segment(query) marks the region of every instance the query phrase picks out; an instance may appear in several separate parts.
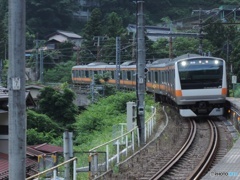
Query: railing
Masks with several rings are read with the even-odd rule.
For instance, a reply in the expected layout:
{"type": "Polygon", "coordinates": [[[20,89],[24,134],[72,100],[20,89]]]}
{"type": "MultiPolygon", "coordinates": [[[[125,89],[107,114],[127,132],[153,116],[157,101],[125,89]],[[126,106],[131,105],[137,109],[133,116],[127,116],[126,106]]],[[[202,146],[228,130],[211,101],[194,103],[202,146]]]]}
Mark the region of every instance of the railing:
{"type": "MultiPolygon", "coordinates": [[[[122,160],[126,159],[127,157],[130,153],[134,153],[137,148],[136,147],[136,146],[140,147],[140,141],[138,127],[136,126],[130,131],[112,140],[94,148],[90,150],[89,151],[89,178],[93,178],[98,176],[112,168],[122,160]]],[[[152,107],[152,114],[150,118],[145,122],[145,143],[153,133],[153,128],[156,123],[156,108],[152,107]]]]}
{"type": "Polygon", "coordinates": [[[46,173],[49,172],[53,171],[53,175],[52,180],[57,180],[57,168],[58,168],[72,162],[73,164],[73,171],[72,180],[76,180],[76,164],[77,158],[75,157],[73,158],[68,160],[51,168],[41,172],[30,177],[26,178],[26,180],[33,180],[34,178],[38,178],[42,176],[45,176],[46,173]]]}
{"type": "MultiPolygon", "coordinates": [[[[89,151],[89,157],[88,159],[89,167],[86,167],[89,171],[89,178],[98,176],[112,168],[122,160],[126,159],[128,155],[133,154],[137,148],[135,146],[140,147],[139,129],[136,125],[132,130],[110,141],[96,147],[90,150],[89,151]],[[103,153],[103,157],[99,156],[103,153]]],[[[72,180],[76,180],[77,176],[76,176],[78,172],[82,172],[86,171],[80,169],[87,169],[84,167],[76,168],[76,164],[77,158],[75,157],[71,159],[60,164],[30,177],[26,178],[26,180],[33,180],[33,178],[37,178],[45,176],[47,172],[53,172],[52,180],[57,180],[57,168],[72,162],[73,164],[73,171],[72,180]]],[[[146,143],[148,139],[149,139],[153,132],[153,128],[156,123],[156,108],[152,107],[152,114],[149,119],[145,123],[145,135],[144,139],[146,143]]]]}

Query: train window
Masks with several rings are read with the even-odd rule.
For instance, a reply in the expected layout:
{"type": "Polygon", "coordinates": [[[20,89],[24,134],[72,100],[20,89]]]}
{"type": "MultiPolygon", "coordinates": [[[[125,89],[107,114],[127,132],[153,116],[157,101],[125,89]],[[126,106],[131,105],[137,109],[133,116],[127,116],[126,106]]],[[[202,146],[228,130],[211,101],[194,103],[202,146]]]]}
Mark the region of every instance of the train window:
{"type": "Polygon", "coordinates": [[[170,83],[170,74],[168,70],[167,73],[167,82],[170,83]]]}
{"type": "Polygon", "coordinates": [[[155,83],[159,83],[158,75],[158,71],[156,71],[154,72],[155,76],[154,81],[155,79],[155,83]]]}
{"type": "Polygon", "coordinates": [[[147,78],[148,82],[152,82],[151,71],[148,71],[147,75],[148,73],[147,78]]]}
{"type": "Polygon", "coordinates": [[[127,80],[131,80],[131,71],[127,71],[127,80]]]}
{"type": "Polygon", "coordinates": [[[89,71],[85,70],[85,77],[87,77],[88,79],[89,75],[89,71]]]}
{"type": "Polygon", "coordinates": [[[164,85],[165,81],[165,72],[163,70],[162,77],[162,82],[164,85]]]}
{"type": "Polygon", "coordinates": [[[205,59],[204,60],[200,58],[199,59],[195,59],[190,61],[183,61],[178,63],[178,68],[180,79],[180,81],[182,89],[201,89],[216,88],[220,88],[222,87],[223,67],[224,65],[222,60],[217,60],[213,58],[205,59]]]}
{"type": "Polygon", "coordinates": [[[75,77],[76,77],[76,70],[72,70],[72,76],[75,77]]]}
{"type": "Polygon", "coordinates": [[[99,73],[98,72],[98,71],[94,71],[94,75],[99,73]]]}
{"type": "Polygon", "coordinates": [[[79,76],[80,77],[84,77],[84,76],[83,72],[84,74],[83,70],[79,70],[79,74],[78,72],[79,76]]]}
{"type": "Polygon", "coordinates": [[[161,77],[162,79],[162,72],[159,71],[159,83],[162,84],[161,77]]]}
{"type": "Polygon", "coordinates": [[[136,81],[136,71],[133,71],[132,76],[132,80],[135,81],[136,81]]]}
{"type": "Polygon", "coordinates": [[[110,79],[114,79],[114,71],[110,71],[110,79]]]}

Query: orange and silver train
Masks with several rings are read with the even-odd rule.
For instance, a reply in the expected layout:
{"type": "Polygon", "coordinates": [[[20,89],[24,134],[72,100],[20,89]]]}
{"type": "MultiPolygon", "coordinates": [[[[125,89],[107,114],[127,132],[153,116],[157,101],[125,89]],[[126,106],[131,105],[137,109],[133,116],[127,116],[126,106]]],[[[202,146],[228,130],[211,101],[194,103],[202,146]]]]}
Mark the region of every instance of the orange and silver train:
{"type": "MultiPolygon", "coordinates": [[[[167,59],[159,60],[147,65],[146,80],[146,91],[155,94],[155,99],[161,102],[169,103],[177,108],[182,117],[220,116],[224,114],[224,108],[227,91],[226,64],[224,60],[216,57],[202,56],[194,54],[186,54],[171,60],[167,59]]],[[[90,84],[92,81],[93,74],[103,74],[107,72],[109,73],[109,77],[108,84],[116,84],[116,65],[109,65],[101,62],[99,63],[91,63],[87,65],[77,65],[72,68],[72,80],[73,84],[90,84]]],[[[132,62],[125,62],[120,67],[120,87],[123,88],[136,89],[136,65],[132,62]]]]}

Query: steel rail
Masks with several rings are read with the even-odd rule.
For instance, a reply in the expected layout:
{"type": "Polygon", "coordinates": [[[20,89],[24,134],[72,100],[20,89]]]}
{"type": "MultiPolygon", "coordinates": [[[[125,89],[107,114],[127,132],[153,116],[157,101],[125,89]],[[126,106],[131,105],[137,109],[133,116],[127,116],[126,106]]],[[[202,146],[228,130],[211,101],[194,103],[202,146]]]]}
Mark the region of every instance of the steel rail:
{"type": "Polygon", "coordinates": [[[208,121],[211,131],[211,137],[210,141],[209,146],[204,156],[199,164],[194,170],[188,177],[187,180],[196,180],[201,178],[199,177],[202,177],[204,173],[208,170],[216,155],[218,144],[219,143],[218,132],[217,128],[213,121],[209,120],[208,121]]]}
{"type": "Polygon", "coordinates": [[[177,161],[183,156],[188,149],[192,143],[195,137],[196,133],[196,122],[194,120],[190,120],[190,129],[191,127],[190,132],[188,138],[182,147],[170,161],[164,166],[155,174],[149,179],[152,180],[156,180],[160,179],[160,177],[164,175],[177,161]]]}

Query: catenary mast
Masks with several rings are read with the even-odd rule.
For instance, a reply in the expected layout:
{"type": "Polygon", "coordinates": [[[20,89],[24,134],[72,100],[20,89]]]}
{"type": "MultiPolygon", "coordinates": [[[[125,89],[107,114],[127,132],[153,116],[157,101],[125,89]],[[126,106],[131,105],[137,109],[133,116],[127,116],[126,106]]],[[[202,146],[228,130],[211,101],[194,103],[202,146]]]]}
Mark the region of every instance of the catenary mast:
{"type": "Polygon", "coordinates": [[[140,144],[143,145],[145,144],[145,104],[144,100],[145,96],[145,72],[146,60],[145,47],[144,26],[144,20],[143,5],[144,1],[137,1],[137,79],[136,77],[137,83],[137,124],[139,129],[140,137],[140,144]]]}

